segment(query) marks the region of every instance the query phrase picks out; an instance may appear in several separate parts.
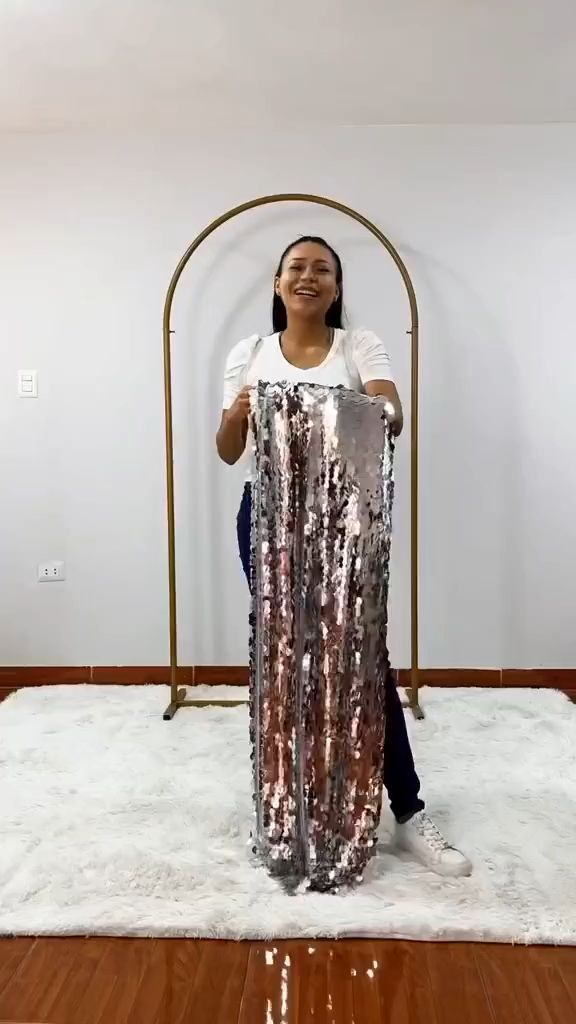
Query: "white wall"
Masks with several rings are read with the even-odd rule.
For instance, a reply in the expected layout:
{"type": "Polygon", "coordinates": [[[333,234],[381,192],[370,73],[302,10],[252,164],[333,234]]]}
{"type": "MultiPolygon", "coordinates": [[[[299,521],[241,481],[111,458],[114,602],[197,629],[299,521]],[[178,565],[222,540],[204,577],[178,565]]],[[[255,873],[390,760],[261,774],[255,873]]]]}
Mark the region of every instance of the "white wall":
{"type": "MultiPolygon", "coordinates": [[[[187,125],[178,137],[19,136],[0,139],[0,403],[1,487],[0,664],[164,664],[168,660],[161,320],[165,289],[176,262],[194,235],[225,208],[258,194],[286,190],[316,191],[345,201],[375,220],[398,246],[414,278],[421,311],[421,664],[428,666],[575,666],[576,654],[573,626],[576,561],[574,426],[575,339],[572,306],[576,249],[576,127],[342,129],[306,135],[199,137],[187,125]],[[37,585],[37,561],[63,557],[69,577],[64,584],[37,585]],[[19,369],[38,369],[40,396],[36,402],[16,398],[16,374],[19,369]]],[[[330,211],[282,206],[243,216],[211,238],[186,272],[175,302],[174,335],[181,662],[238,663],[246,659],[246,594],[235,552],[234,520],[242,473],[218,464],[212,438],[219,417],[220,371],[226,351],[239,336],[268,328],[271,277],[280,248],[298,232],[321,230],[343,253],[351,318],[380,332],[387,338],[405,399],[409,391],[408,313],[400,278],[376,242],[352,222],[330,211]]],[[[409,663],[408,438],[404,436],[398,459],[391,639],[395,663],[409,663]]]]}

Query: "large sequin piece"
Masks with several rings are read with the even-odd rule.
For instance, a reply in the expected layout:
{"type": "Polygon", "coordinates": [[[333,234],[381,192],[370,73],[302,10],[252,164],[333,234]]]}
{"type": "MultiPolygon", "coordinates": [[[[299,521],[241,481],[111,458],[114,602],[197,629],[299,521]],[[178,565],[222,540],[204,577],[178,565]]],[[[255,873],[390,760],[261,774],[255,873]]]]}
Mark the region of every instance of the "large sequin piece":
{"type": "Polygon", "coordinates": [[[262,384],[253,392],[251,421],[254,455],[252,518],[252,576],[250,713],[255,812],[254,850],[271,872],[291,884],[328,891],[359,880],[374,850],[381,807],[384,746],[387,604],[393,487],[393,442],[384,398],[370,399],[355,392],[312,385],[262,384]]]}

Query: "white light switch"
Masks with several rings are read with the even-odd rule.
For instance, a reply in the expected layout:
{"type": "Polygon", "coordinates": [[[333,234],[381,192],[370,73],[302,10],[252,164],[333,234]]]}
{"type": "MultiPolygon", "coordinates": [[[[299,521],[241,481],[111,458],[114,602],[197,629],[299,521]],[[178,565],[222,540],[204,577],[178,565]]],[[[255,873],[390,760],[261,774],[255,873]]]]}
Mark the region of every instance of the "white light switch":
{"type": "Polygon", "coordinates": [[[18,373],[18,393],[19,397],[30,398],[34,398],[38,397],[37,378],[37,371],[26,371],[20,370],[18,373]]]}

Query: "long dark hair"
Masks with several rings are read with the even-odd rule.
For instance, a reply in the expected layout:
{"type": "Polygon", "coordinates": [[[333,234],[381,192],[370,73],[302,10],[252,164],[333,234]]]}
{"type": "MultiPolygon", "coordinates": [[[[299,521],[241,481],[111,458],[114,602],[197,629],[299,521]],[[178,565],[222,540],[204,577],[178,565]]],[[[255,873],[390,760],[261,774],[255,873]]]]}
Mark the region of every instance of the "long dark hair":
{"type": "MultiPolygon", "coordinates": [[[[300,237],[287,246],[281,256],[276,273],[276,278],[281,275],[284,261],[291,250],[299,244],[310,242],[322,246],[331,253],[336,265],[336,281],[338,288],[338,296],[327,311],[325,319],[326,325],[333,328],[343,328],[343,273],[341,260],[336,251],[321,237],[308,235],[300,237]]],[[[279,333],[285,330],[287,326],[287,312],[282,298],[274,292],[272,307],[272,321],[274,333],[279,333]]]]}

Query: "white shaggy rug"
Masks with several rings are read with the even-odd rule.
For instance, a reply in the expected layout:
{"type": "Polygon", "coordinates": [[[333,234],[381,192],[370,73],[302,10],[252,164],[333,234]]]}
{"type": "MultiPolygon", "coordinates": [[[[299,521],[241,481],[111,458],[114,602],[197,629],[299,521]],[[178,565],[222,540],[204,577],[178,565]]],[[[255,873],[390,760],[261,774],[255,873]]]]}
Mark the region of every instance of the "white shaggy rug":
{"type": "Polygon", "coordinates": [[[424,690],[425,722],[408,722],[428,809],[446,834],[470,856],[476,866],[471,879],[443,880],[394,850],[390,840],[391,820],[384,817],[379,851],[360,888],[335,895],[287,895],[262,868],[252,866],[247,843],[252,819],[246,709],[182,709],[170,724],[160,717],[168,699],[167,687],[73,685],[24,689],[0,704],[0,934],[86,934],[225,937],[374,936],[420,939],[462,939],[576,944],[576,708],[560,693],[541,690],[424,690]]]}

